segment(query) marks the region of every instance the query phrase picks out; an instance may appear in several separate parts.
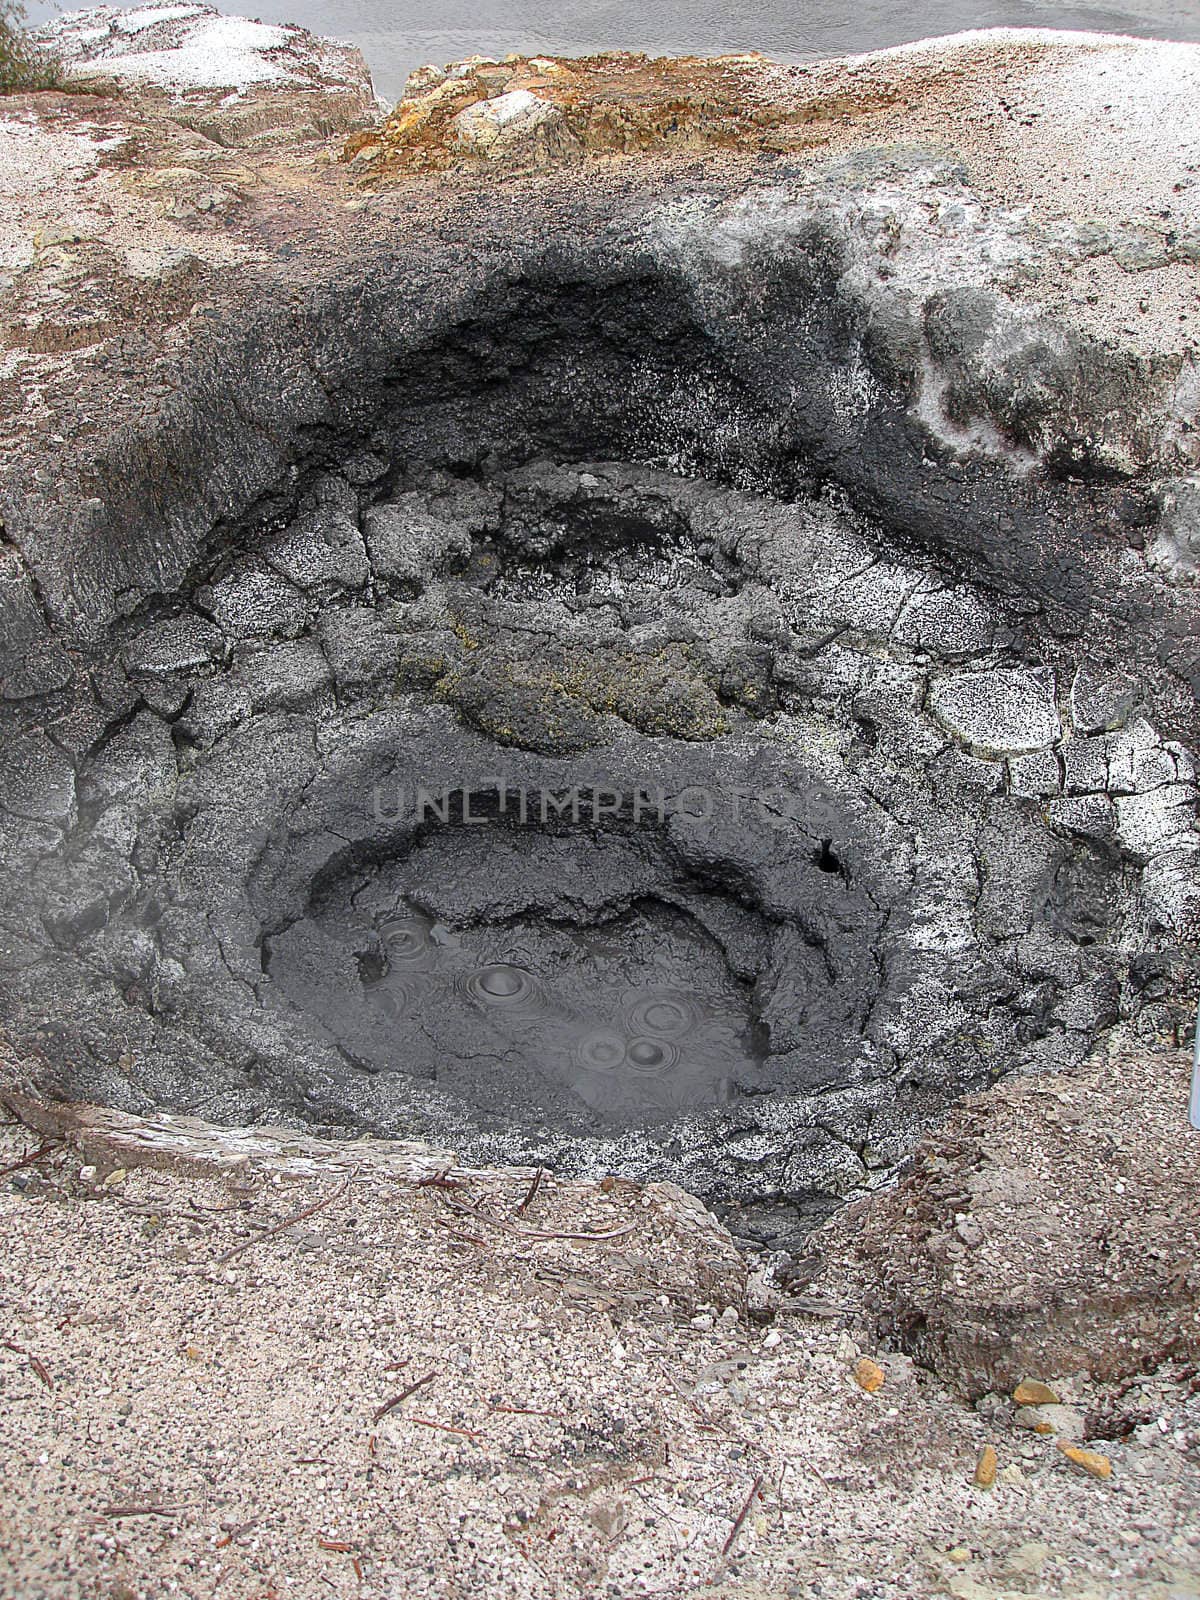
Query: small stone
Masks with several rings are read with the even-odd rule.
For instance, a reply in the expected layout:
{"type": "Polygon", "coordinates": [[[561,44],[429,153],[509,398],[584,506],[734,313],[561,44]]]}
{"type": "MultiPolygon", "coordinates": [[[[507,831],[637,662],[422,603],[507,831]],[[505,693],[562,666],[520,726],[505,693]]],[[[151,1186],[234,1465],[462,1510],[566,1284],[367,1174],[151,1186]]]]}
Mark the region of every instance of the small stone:
{"type": "Polygon", "coordinates": [[[117,1186],[124,1182],[128,1174],[125,1168],[118,1168],[108,1174],[103,1181],[102,1187],[107,1188],[112,1188],[117,1186]]]}
{"type": "Polygon", "coordinates": [[[1110,1459],[1103,1454],[1085,1449],[1060,1439],[1058,1447],[1067,1460],[1091,1476],[1101,1479],[1111,1478],[1112,1466],[1110,1459]]]}
{"type": "Polygon", "coordinates": [[[514,90],[469,105],[455,115],[450,124],[450,130],[456,145],[470,153],[490,159],[498,159],[511,153],[523,143],[557,128],[563,121],[562,113],[553,103],[526,90],[514,90]]]}
{"type": "Polygon", "coordinates": [[[996,1482],[998,1463],[997,1452],[992,1445],[988,1444],[981,1449],[977,1458],[973,1479],[975,1486],[989,1490],[996,1482]]]}
{"type": "Polygon", "coordinates": [[[967,1563],[971,1558],[971,1551],[965,1547],[960,1546],[949,1549],[947,1552],[947,1558],[957,1565],[962,1565],[967,1563]]]}
{"type": "Polygon", "coordinates": [[[970,1248],[977,1248],[984,1241],[984,1232],[978,1221],[969,1216],[962,1216],[956,1221],[955,1231],[959,1239],[970,1248]]]}
{"type": "Polygon", "coordinates": [[[739,1319],[737,1308],[731,1305],[725,1307],[721,1314],[721,1320],[728,1325],[736,1324],[739,1319]]]}
{"type": "Polygon", "coordinates": [[[1032,1406],[1023,1406],[1018,1409],[1014,1417],[1014,1426],[1040,1434],[1051,1434],[1054,1430],[1052,1426],[1045,1418],[1039,1408],[1032,1406]]]}
{"type": "Polygon", "coordinates": [[[1011,1463],[999,1471],[998,1481],[1005,1486],[1020,1487],[1026,1482],[1025,1474],[1021,1466],[1017,1463],[1011,1463]]]}
{"type": "Polygon", "coordinates": [[[1021,1578],[1037,1577],[1041,1574],[1050,1555],[1050,1547],[1042,1541],[1026,1541],[1010,1554],[1004,1564],[1006,1573],[1021,1578]]]}
{"type": "Polygon", "coordinates": [[[1038,1413],[1042,1422],[1056,1435],[1074,1442],[1079,1442],[1084,1438],[1085,1420],[1084,1413],[1074,1407],[1061,1404],[1038,1407],[1038,1413]]]}
{"type": "Polygon", "coordinates": [[[1097,664],[1088,662],[1080,666],[1075,675],[1070,694],[1071,719],[1079,732],[1091,734],[1113,731],[1124,726],[1132,713],[1137,700],[1137,683],[1128,676],[1106,670],[1097,664]]]}
{"type": "Polygon", "coordinates": [[[1057,1405],[1060,1397],[1045,1384],[1037,1380],[1025,1379],[1020,1382],[1013,1391],[1012,1398],[1019,1407],[1034,1407],[1044,1405],[1057,1405]]]}
{"type": "Polygon", "coordinates": [[[856,1364],[854,1370],[855,1380],[864,1391],[870,1394],[877,1392],[884,1385],[885,1377],[883,1369],[874,1361],[867,1357],[862,1357],[856,1364]]]}
{"type": "Polygon", "coordinates": [[[79,1178],[80,1182],[89,1185],[95,1183],[97,1176],[97,1168],[93,1165],[83,1165],[79,1172],[79,1178]]]}
{"type": "Polygon", "coordinates": [[[712,1316],[707,1314],[701,1313],[692,1318],[689,1325],[695,1330],[704,1332],[711,1331],[714,1325],[714,1320],[712,1316]]]}
{"type": "Polygon", "coordinates": [[[606,1538],[613,1538],[622,1530],[628,1518],[627,1508],[622,1501],[615,1504],[603,1504],[592,1507],[589,1511],[589,1519],[606,1538]]]}
{"type": "Polygon", "coordinates": [[[766,1349],[772,1349],[777,1348],[782,1341],[782,1336],[778,1330],[771,1330],[765,1336],[763,1340],[763,1347],[766,1349]]]}
{"type": "Polygon", "coordinates": [[[932,685],[929,701],[933,715],[950,734],[975,749],[999,755],[1015,755],[1048,747],[1060,737],[1061,729],[1055,703],[1053,679],[1045,672],[999,670],[957,674],[938,679],[932,685]]]}

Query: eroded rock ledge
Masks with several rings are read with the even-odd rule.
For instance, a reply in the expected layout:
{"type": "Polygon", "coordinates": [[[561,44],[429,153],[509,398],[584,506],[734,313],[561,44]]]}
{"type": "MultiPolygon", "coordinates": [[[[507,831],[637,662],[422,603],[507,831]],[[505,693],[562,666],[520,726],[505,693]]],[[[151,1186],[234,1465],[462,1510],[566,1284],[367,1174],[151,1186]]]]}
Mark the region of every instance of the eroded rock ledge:
{"type": "Polygon", "coordinates": [[[1150,1057],[1125,1045],[1073,1076],[1009,1081],[958,1106],[942,1128],[921,1146],[896,1189],[852,1208],[827,1231],[832,1252],[848,1247],[857,1259],[866,1301],[879,1307],[880,1330],[974,1399],[989,1391],[1008,1393],[1028,1375],[1088,1372],[1098,1380],[1125,1380],[1169,1361],[1192,1363],[1200,1350],[1200,1288],[1196,1268],[1200,1228],[1200,1192],[1195,1173],[1196,1136],[1184,1128],[1179,1108],[1187,1093],[1191,1063],[1188,1053],[1150,1057]]]}

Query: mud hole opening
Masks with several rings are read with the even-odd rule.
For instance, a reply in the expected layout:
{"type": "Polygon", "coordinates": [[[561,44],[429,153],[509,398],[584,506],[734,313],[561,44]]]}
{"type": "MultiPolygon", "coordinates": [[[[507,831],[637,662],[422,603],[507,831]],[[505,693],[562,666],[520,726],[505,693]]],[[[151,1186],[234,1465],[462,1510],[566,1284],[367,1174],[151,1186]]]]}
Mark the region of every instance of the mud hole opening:
{"type": "Polygon", "coordinates": [[[380,354],[343,423],[301,431],[287,472],[266,492],[210,525],[174,584],[128,583],[71,681],[33,685],[8,748],[7,871],[21,889],[4,957],[5,1025],[59,1092],[122,1106],[449,1140],[467,1157],[673,1178],[723,1210],[743,1239],[782,1244],[854,1191],[882,1181],[950,1102],[1012,1070],[1047,1071],[1085,1057],[1119,1018],[1173,1039],[1181,941],[1196,914],[1194,766],[1178,730],[1179,687],[1156,647],[1154,614],[1117,606],[1079,554],[1086,530],[1128,522],[1128,490],[966,456],[912,420],[912,393],[834,319],[795,324],[796,282],[783,278],[725,346],[665,284],[507,286],[401,362],[380,354]],[[799,354],[782,416],[772,340],[799,354]]]}

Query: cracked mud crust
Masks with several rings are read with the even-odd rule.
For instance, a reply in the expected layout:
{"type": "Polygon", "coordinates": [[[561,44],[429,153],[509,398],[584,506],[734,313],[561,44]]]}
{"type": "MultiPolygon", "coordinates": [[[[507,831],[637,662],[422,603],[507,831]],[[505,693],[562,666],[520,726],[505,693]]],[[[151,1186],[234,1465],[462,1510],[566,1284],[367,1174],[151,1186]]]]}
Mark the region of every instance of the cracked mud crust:
{"type": "Polygon", "coordinates": [[[7,100],[2,645],[3,1018],[49,1090],[142,1112],[161,1109],[443,1140],[475,1159],[669,1177],[723,1202],[741,1239],[781,1247],[848,1195],[878,1188],[953,1099],[1011,1072],[1070,1068],[1119,1020],[1149,1043],[1178,1044],[1190,1025],[1200,884],[1195,771],[1198,514],[1194,309],[1193,50],[988,35],[803,70],[743,59],[698,66],[682,147],[613,155],[610,109],[624,92],[629,128],[657,126],[684,68],[610,58],[553,70],[596,157],[526,172],[520,129],[549,127],[519,61],[423,75],[386,121],[354,60],[290,31],[246,25],[228,84],[195,75],[215,14],[191,7],[59,30],[80,75],[102,62],[118,92],[7,100]],[[406,119],[432,95],[487,153],[439,173],[399,175],[406,119]],[[1172,157],[1130,179],[1139,75],[1178,99],[1172,157]],[[575,785],[583,808],[525,824],[527,795],[575,785]],[[1093,205],[1076,119],[1116,176],[1093,205]],[[789,120],[829,141],[770,153],[758,135],[789,120]],[[438,816],[406,822],[393,799],[442,793],[438,816]],[[744,109],[745,139],[700,138],[713,127],[744,109]],[[376,142],[343,146],[356,115],[376,142]]]}

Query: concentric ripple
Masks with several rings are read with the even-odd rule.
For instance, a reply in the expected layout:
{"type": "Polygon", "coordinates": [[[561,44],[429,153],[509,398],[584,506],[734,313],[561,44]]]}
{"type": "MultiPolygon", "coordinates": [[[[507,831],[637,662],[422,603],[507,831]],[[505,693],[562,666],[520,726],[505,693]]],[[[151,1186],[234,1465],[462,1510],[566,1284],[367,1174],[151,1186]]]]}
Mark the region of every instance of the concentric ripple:
{"type": "Polygon", "coordinates": [[[693,1030],[703,1019],[701,1008],[688,996],[677,991],[636,989],[627,992],[623,999],[623,1010],[631,1032],[659,1039],[680,1039],[693,1030]]]}
{"type": "Polygon", "coordinates": [[[549,1008],[541,987],[533,976],[523,968],[509,963],[497,963],[477,969],[458,980],[462,992],[479,1005],[512,1017],[535,1017],[544,1014],[549,1008]]]}
{"type": "Polygon", "coordinates": [[[379,926],[379,933],[385,945],[389,969],[427,970],[437,962],[437,947],[431,935],[432,924],[426,919],[416,916],[391,916],[382,920],[379,926]]]}
{"type": "Polygon", "coordinates": [[[626,1038],[618,1032],[608,1029],[596,1029],[584,1036],[577,1045],[575,1055],[579,1065],[588,1071],[615,1072],[625,1064],[628,1045],[626,1038]]]}
{"type": "Polygon", "coordinates": [[[680,1050],[671,1040],[649,1037],[635,1037],[628,1044],[625,1055],[629,1067],[639,1075],[660,1076],[670,1072],[679,1062],[680,1050]]]}

